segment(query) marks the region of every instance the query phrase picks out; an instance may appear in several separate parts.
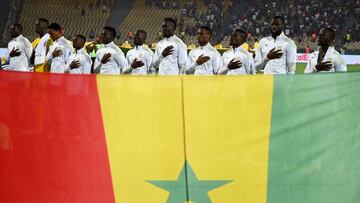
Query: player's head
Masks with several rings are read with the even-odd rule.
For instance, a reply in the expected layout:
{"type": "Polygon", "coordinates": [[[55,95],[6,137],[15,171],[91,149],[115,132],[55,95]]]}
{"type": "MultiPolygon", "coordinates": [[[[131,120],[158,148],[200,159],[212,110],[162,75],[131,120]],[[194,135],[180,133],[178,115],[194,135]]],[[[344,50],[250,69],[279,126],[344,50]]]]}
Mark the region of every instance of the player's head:
{"type": "Polygon", "coordinates": [[[334,42],[336,35],[334,30],[330,28],[325,28],[321,29],[319,33],[318,44],[320,46],[329,46],[334,42]]]}
{"type": "Polygon", "coordinates": [[[15,38],[22,34],[23,28],[24,27],[20,24],[16,23],[12,25],[11,24],[10,30],[9,30],[11,38],[15,38]]]}
{"type": "Polygon", "coordinates": [[[35,32],[38,34],[42,34],[46,33],[47,30],[49,26],[49,21],[47,19],[43,18],[39,18],[39,20],[38,18],[35,24],[35,32]]]}
{"type": "Polygon", "coordinates": [[[137,31],[134,36],[134,45],[139,46],[144,44],[146,40],[147,37],[147,33],[143,30],[137,30],[137,31]]]}
{"type": "Polygon", "coordinates": [[[208,44],[209,43],[212,36],[212,29],[210,27],[206,26],[201,26],[198,30],[197,34],[198,42],[200,46],[204,46],[208,44]]]}
{"type": "Polygon", "coordinates": [[[271,32],[272,36],[276,36],[280,35],[283,31],[285,23],[285,21],[283,17],[281,16],[274,16],[272,19],[270,26],[271,24],[271,32]]]}
{"type": "Polygon", "coordinates": [[[107,26],[105,27],[104,27],[102,31],[100,36],[101,38],[102,43],[106,44],[110,43],[115,40],[116,35],[116,31],[113,27],[107,26]]]}
{"type": "Polygon", "coordinates": [[[61,26],[57,23],[54,23],[50,24],[48,28],[48,32],[50,36],[50,38],[54,41],[58,39],[63,36],[61,30],[61,26]]]}
{"type": "Polygon", "coordinates": [[[241,46],[246,40],[247,36],[246,32],[240,29],[235,29],[231,35],[230,38],[230,43],[229,45],[236,48],[237,47],[241,46]]]}
{"type": "Polygon", "coordinates": [[[82,35],[77,35],[73,38],[72,43],[73,41],[73,47],[77,50],[79,50],[83,48],[86,42],[86,37],[82,35]]]}
{"type": "Polygon", "coordinates": [[[166,38],[168,38],[174,35],[177,25],[177,23],[175,19],[170,17],[163,19],[162,30],[163,36],[166,38]]]}

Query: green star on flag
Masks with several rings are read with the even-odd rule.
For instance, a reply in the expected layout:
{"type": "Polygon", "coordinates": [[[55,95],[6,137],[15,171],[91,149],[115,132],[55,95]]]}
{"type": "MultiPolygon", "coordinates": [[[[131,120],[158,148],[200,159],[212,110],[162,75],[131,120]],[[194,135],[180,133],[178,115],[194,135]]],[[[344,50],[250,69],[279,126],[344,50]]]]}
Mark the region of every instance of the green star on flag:
{"type": "Polygon", "coordinates": [[[210,198],[207,193],[212,190],[222,186],[232,181],[230,180],[199,180],[188,162],[186,161],[177,179],[172,181],[171,180],[163,181],[152,180],[146,181],[156,186],[165,190],[169,191],[170,194],[167,203],[182,203],[191,201],[194,203],[212,203],[210,198]]]}

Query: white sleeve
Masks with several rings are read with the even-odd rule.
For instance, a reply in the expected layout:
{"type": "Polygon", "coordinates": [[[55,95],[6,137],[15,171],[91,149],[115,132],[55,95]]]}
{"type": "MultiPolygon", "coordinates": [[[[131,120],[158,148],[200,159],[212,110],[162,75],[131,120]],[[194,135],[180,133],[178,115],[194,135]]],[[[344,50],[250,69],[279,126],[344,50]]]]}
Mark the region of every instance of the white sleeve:
{"type": "Polygon", "coordinates": [[[254,61],[251,55],[248,55],[246,58],[245,64],[244,64],[248,74],[252,74],[254,75],[256,74],[256,70],[254,65],[254,61]]]}
{"type": "Polygon", "coordinates": [[[215,50],[215,52],[212,67],[213,65],[213,74],[217,74],[220,68],[221,55],[216,51],[218,50],[215,50]]]}
{"type": "Polygon", "coordinates": [[[312,58],[310,54],[308,57],[308,58],[306,67],[304,71],[305,74],[316,72],[315,68],[315,64],[313,64],[311,58],[312,58]]]}
{"type": "Polygon", "coordinates": [[[85,74],[89,74],[91,73],[91,69],[92,61],[90,56],[88,54],[87,56],[86,54],[85,59],[83,62],[83,69],[82,73],[85,74]]]}
{"type": "Polygon", "coordinates": [[[147,70],[148,74],[155,74],[156,71],[154,67],[153,66],[152,59],[153,61],[153,55],[154,55],[152,51],[147,55],[146,59],[147,61],[146,60],[147,66],[147,70]]]}
{"type": "Polygon", "coordinates": [[[70,47],[64,47],[65,51],[64,49],[65,53],[63,53],[64,55],[65,60],[65,64],[69,63],[69,60],[72,50],[70,47]]]}
{"type": "Polygon", "coordinates": [[[9,63],[10,59],[10,53],[11,51],[9,45],[7,51],[5,58],[5,63],[9,63]]]}
{"type": "Polygon", "coordinates": [[[197,65],[195,60],[194,62],[193,59],[192,60],[194,54],[193,50],[191,50],[187,59],[185,67],[185,73],[188,74],[192,74],[195,72],[195,68],[199,65],[197,65]]]}
{"type": "Polygon", "coordinates": [[[267,57],[268,56],[263,56],[262,53],[262,43],[260,43],[260,48],[256,50],[256,55],[254,64],[254,68],[257,70],[264,69],[264,68],[269,60],[267,57]]]}
{"type": "Polygon", "coordinates": [[[70,69],[70,65],[72,61],[69,60],[66,64],[65,62],[66,66],[65,64],[65,72],[69,72],[71,68],[70,69]]]}
{"type": "Polygon", "coordinates": [[[122,70],[122,69],[127,67],[127,64],[124,53],[121,51],[122,52],[118,52],[118,54],[114,54],[114,59],[118,65],[118,66],[120,69],[120,74],[122,70]]]}
{"type": "Polygon", "coordinates": [[[187,48],[185,44],[182,44],[178,46],[178,65],[180,70],[178,71],[181,73],[183,73],[186,65],[187,59],[187,48]]]}
{"type": "Polygon", "coordinates": [[[297,48],[294,42],[290,42],[287,47],[286,63],[287,73],[290,74],[295,74],[296,68],[297,50],[297,48]]]}
{"type": "Polygon", "coordinates": [[[131,67],[132,62],[130,60],[130,51],[132,50],[129,50],[126,55],[126,62],[127,66],[122,69],[122,73],[126,74],[130,74],[132,71],[132,65],[131,67]]]}
{"type": "Polygon", "coordinates": [[[155,49],[155,53],[153,57],[152,63],[153,63],[154,68],[159,69],[159,67],[161,60],[165,57],[163,57],[161,52],[160,54],[159,46],[157,45],[155,49]]]}
{"type": "Polygon", "coordinates": [[[335,68],[335,71],[338,72],[347,72],[347,65],[345,61],[341,55],[337,55],[338,61],[337,59],[337,63],[334,64],[335,68]]]}
{"type": "Polygon", "coordinates": [[[24,38],[25,52],[26,56],[28,59],[29,60],[30,60],[33,50],[32,45],[28,39],[24,38]]]}
{"type": "Polygon", "coordinates": [[[102,65],[100,56],[100,52],[98,51],[96,54],[96,56],[94,64],[94,73],[100,73],[101,67],[102,65]]]}
{"type": "Polygon", "coordinates": [[[227,74],[229,70],[228,68],[228,64],[225,64],[225,57],[227,53],[225,52],[221,58],[220,61],[220,68],[218,72],[219,76],[220,74],[223,75],[227,74]]]}
{"type": "Polygon", "coordinates": [[[53,57],[52,52],[53,54],[54,49],[52,45],[49,49],[49,50],[46,56],[46,63],[49,65],[51,65],[53,57]]]}

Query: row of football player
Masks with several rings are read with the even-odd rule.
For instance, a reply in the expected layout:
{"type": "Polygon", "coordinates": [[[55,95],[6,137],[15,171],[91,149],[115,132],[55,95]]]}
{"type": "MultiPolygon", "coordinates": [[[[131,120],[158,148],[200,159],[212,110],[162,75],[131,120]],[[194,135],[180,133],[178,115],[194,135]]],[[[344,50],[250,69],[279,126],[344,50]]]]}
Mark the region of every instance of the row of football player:
{"type": "MultiPolygon", "coordinates": [[[[31,44],[22,34],[22,25],[14,24],[10,30],[11,40],[8,45],[9,53],[7,59],[10,63],[9,70],[30,71],[29,64],[34,64],[34,72],[67,73],[88,73],[92,72],[102,74],[122,74],[145,75],[149,74],[170,75],[188,74],[201,75],[227,74],[234,75],[256,74],[257,70],[263,69],[264,74],[294,74],[296,69],[296,62],[297,48],[294,42],[284,34],[284,19],[279,16],[274,16],[271,22],[271,32],[269,36],[261,39],[259,43],[260,47],[256,52],[255,60],[252,54],[240,47],[246,40],[246,32],[236,28],[229,38],[231,49],[225,52],[222,56],[210,43],[213,31],[207,26],[199,27],[197,36],[199,46],[187,53],[187,48],[183,41],[174,34],[178,23],[172,18],[165,18],[162,25],[164,39],[157,43],[155,53],[144,45],[147,35],[144,30],[138,30],[134,37],[134,47],[125,56],[121,49],[113,42],[116,35],[116,30],[108,26],[103,28],[100,38],[101,44],[92,43],[85,48],[86,37],[78,34],[72,41],[72,45],[63,35],[62,27],[56,23],[51,24],[45,19],[39,19],[36,23],[36,31],[40,36],[31,44]],[[89,54],[94,54],[94,59],[92,60],[89,54]]],[[[332,45],[335,38],[335,32],[330,28],[325,28],[320,31],[318,42],[320,49],[310,54],[305,73],[326,72],[342,72],[347,71],[346,63],[332,45]]]]}

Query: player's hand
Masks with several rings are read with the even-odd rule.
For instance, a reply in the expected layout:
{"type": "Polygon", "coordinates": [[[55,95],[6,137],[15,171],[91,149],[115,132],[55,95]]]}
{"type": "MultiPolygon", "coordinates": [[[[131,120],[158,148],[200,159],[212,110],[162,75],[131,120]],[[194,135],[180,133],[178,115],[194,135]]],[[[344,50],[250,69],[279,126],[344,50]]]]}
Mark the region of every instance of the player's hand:
{"type": "Polygon", "coordinates": [[[61,49],[57,48],[53,51],[53,53],[52,54],[54,58],[57,57],[61,56],[63,52],[62,51],[61,49]]]}
{"type": "Polygon", "coordinates": [[[208,56],[204,56],[203,54],[199,56],[196,62],[198,65],[201,65],[205,63],[210,60],[210,57],[208,56]]]}
{"type": "Polygon", "coordinates": [[[270,60],[277,59],[281,58],[283,54],[281,50],[275,50],[275,48],[274,48],[268,53],[267,58],[270,60]]]}
{"type": "Polygon", "coordinates": [[[142,61],[137,61],[137,58],[134,58],[136,59],[132,62],[131,67],[135,69],[141,67],[145,65],[142,61]]]}
{"type": "Polygon", "coordinates": [[[20,53],[19,49],[17,49],[13,48],[9,55],[11,56],[9,57],[17,57],[21,55],[21,51],[20,53]]]}
{"type": "Polygon", "coordinates": [[[70,69],[74,69],[79,68],[81,64],[80,63],[78,60],[73,60],[70,65],[70,69]]]}
{"type": "Polygon", "coordinates": [[[329,71],[332,67],[332,63],[329,61],[324,61],[326,62],[321,62],[316,65],[315,67],[317,71],[329,71]]]}
{"type": "Polygon", "coordinates": [[[228,69],[232,70],[240,68],[242,66],[242,62],[240,61],[235,61],[235,59],[233,59],[229,62],[228,67],[228,69]]]}
{"type": "Polygon", "coordinates": [[[110,61],[111,55],[112,57],[111,53],[107,53],[102,57],[101,62],[103,64],[105,64],[110,61]]]}
{"type": "Polygon", "coordinates": [[[167,47],[163,50],[162,55],[164,57],[166,57],[173,54],[174,49],[174,45],[173,47],[172,45],[167,47]]]}

